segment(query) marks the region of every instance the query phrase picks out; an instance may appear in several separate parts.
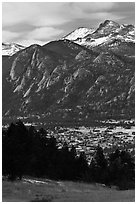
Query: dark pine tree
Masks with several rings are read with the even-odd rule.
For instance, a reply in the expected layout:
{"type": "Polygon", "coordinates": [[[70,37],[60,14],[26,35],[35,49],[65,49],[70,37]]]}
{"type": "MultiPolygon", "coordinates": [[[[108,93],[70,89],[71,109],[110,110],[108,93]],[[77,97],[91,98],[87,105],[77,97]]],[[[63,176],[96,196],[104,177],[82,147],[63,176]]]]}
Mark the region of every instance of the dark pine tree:
{"type": "Polygon", "coordinates": [[[24,125],[21,121],[18,121],[14,126],[13,122],[9,127],[6,135],[3,139],[4,144],[3,145],[3,172],[7,174],[12,180],[19,176],[20,180],[25,172],[28,160],[28,148],[29,150],[28,142],[27,137],[28,139],[28,132],[25,126],[24,125]]]}

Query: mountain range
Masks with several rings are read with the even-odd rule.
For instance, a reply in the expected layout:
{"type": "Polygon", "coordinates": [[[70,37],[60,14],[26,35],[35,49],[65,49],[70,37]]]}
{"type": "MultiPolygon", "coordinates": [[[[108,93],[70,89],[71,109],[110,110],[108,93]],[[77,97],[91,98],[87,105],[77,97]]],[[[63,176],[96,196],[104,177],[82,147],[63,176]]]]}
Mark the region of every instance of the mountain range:
{"type": "Polygon", "coordinates": [[[79,28],[58,40],[52,41],[42,46],[36,44],[25,48],[19,45],[9,45],[3,44],[3,52],[7,54],[3,56],[3,62],[2,66],[3,72],[2,94],[3,106],[3,117],[12,117],[27,116],[31,117],[44,118],[45,121],[55,121],[71,122],[90,121],[93,119],[119,119],[123,118],[125,119],[134,118],[135,108],[135,33],[135,29],[133,25],[121,25],[111,20],[107,20],[100,24],[97,29],[79,28]],[[9,52],[5,52],[6,48],[9,52]]]}

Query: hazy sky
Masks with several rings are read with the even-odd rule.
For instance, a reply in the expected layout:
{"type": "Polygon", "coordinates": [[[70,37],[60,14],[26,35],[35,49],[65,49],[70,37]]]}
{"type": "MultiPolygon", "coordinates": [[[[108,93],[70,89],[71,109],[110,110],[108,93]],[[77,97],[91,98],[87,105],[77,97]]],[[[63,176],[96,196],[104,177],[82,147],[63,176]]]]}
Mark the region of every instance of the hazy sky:
{"type": "Polygon", "coordinates": [[[73,2],[13,2],[3,2],[2,5],[2,24],[3,28],[2,33],[2,38],[3,42],[13,42],[25,45],[26,46],[36,43],[42,45],[49,41],[57,39],[67,34],[73,30],[79,27],[97,28],[100,23],[107,19],[115,21],[121,24],[135,24],[135,2],[73,2]]]}

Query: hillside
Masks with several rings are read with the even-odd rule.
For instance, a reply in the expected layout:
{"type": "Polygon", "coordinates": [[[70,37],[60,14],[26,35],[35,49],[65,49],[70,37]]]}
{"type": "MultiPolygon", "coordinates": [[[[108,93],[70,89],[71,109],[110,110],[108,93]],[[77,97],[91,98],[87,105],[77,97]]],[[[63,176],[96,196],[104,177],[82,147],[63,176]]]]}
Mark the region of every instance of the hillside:
{"type": "Polygon", "coordinates": [[[7,181],[3,181],[3,186],[2,191],[3,197],[2,201],[5,202],[32,202],[30,201],[37,202],[90,202],[134,202],[135,200],[135,191],[133,190],[120,191],[115,188],[116,187],[109,188],[102,185],[96,184],[90,184],[75,182],[70,182],[66,181],[64,182],[48,180],[49,179],[37,179],[39,180],[34,179],[26,178],[28,179],[23,179],[23,181],[17,181],[13,183],[7,181]]]}

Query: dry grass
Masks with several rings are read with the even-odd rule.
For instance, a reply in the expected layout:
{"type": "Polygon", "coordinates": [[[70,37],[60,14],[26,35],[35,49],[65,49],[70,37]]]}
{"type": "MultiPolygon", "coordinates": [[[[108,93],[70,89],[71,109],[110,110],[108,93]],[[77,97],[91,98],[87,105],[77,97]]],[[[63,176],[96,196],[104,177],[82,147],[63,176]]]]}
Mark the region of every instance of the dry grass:
{"type": "Polygon", "coordinates": [[[28,202],[32,201],[33,202],[66,202],[120,202],[134,202],[135,200],[135,191],[133,190],[120,191],[115,189],[105,187],[98,184],[90,184],[74,182],[69,182],[67,181],[61,182],[46,180],[44,184],[32,183],[25,181],[17,181],[15,182],[3,181],[3,187],[2,191],[3,195],[3,201],[10,202],[22,202],[20,201],[28,202]]]}

